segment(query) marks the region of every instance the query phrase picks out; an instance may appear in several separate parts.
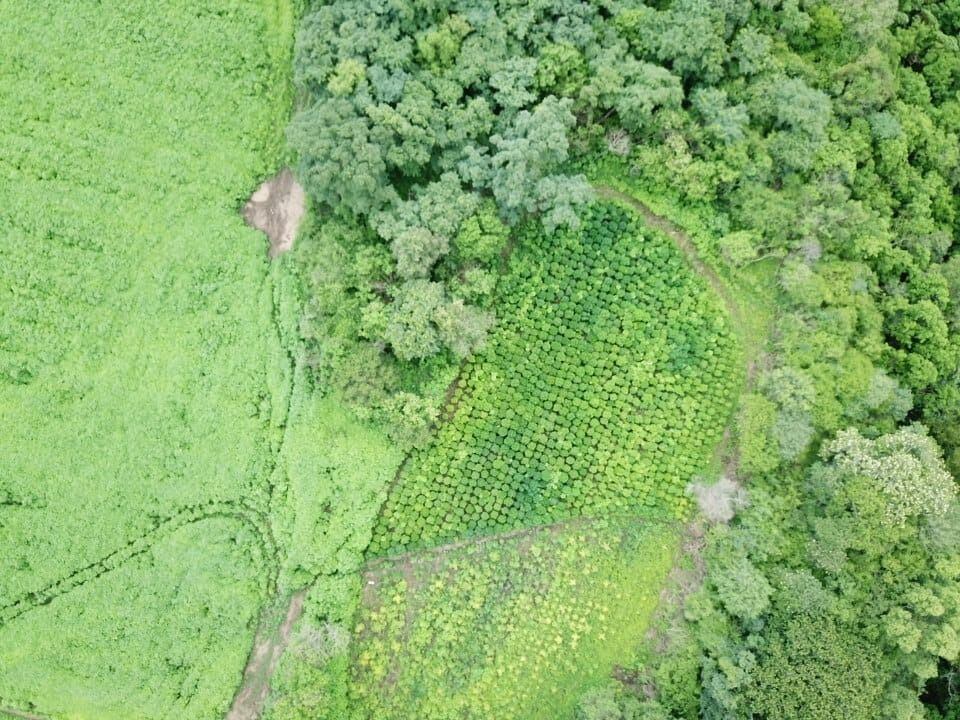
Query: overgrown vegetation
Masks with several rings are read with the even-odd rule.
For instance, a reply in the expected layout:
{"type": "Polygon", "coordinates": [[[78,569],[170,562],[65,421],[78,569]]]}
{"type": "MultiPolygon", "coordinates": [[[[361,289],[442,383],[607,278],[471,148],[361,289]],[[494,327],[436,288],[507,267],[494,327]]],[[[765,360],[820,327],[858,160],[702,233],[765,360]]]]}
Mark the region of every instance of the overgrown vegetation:
{"type": "Polygon", "coordinates": [[[642,640],[676,550],[676,528],[666,523],[611,522],[580,522],[528,532],[373,567],[365,576],[365,604],[357,623],[350,718],[510,718],[569,718],[580,693],[602,678],[642,640]]]}
{"type": "Polygon", "coordinates": [[[115,7],[63,2],[3,3],[0,51],[0,206],[0,291],[4,298],[0,359],[0,406],[5,434],[0,468],[0,704],[75,717],[222,717],[246,659],[261,605],[276,586],[277,543],[266,521],[272,448],[280,438],[287,388],[279,341],[272,327],[263,240],[243,226],[235,211],[241,199],[277,161],[290,93],[285,90],[292,18],[287,4],[241,3],[228,16],[190,2],[131,2],[115,7]],[[277,88],[275,100],[264,101],[265,87],[277,88]]]}
{"type": "Polygon", "coordinates": [[[547,235],[536,226],[520,234],[496,302],[503,317],[486,350],[465,367],[450,404],[454,417],[443,425],[430,447],[412,455],[384,506],[370,551],[391,552],[462,536],[550,522],[569,517],[648,512],[683,518],[688,499],[683,491],[692,476],[702,471],[729,415],[730,389],[734,383],[736,348],[718,304],[669,239],[642,227],[625,208],[603,203],[585,212],[581,230],[547,235]]]}

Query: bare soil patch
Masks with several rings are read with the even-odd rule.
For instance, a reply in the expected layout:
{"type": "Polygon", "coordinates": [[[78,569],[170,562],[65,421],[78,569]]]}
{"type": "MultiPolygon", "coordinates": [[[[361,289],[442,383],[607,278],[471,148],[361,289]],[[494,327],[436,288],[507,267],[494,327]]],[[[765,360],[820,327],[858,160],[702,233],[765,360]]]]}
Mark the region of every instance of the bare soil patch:
{"type": "Polygon", "coordinates": [[[272,259],[290,250],[293,246],[299,226],[306,209],[306,194],[289,168],[285,168],[276,175],[262,184],[253,194],[242,210],[242,216],[248,225],[262,231],[267,235],[270,244],[268,254],[272,259]]]}
{"type": "Polygon", "coordinates": [[[235,697],[225,720],[256,720],[261,716],[265,702],[270,690],[270,682],[281,657],[289,642],[293,626],[302,615],[306,589],[297,592],[291,597],[284,619],[277,631],[273,633],[269,627],[263,627],[258,633],[246,667],[244,671],[243,682],[235,697]]]}

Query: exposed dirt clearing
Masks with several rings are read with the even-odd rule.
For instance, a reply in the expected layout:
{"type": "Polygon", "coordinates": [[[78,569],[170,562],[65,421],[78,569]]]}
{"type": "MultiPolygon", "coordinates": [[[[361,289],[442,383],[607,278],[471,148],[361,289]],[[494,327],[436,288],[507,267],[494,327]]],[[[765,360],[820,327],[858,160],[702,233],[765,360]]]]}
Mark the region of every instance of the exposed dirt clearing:
{"type": "Polygon", "coordinates": [[[270,682],[281,657],[289,642],[293,627],[302,614],[307,589],[301,589],[291,597],[283,622],[275,633],[265,626],[258,631],[243,677],[243,682],[235,697],[225,720],[255,720],[261,716],[265,702],[270,690],[270,682]]]}
{"type": "Polygon", "coordinates": [[[306,194],[289,169],[285,168],[272,178],[264,182],[253,194],[243,208],[242,215],[247,224],[266,233],[270,243],[268,254],[272,259],[290,250],[293,246],[299,226],[306,209],[306,194]]]}

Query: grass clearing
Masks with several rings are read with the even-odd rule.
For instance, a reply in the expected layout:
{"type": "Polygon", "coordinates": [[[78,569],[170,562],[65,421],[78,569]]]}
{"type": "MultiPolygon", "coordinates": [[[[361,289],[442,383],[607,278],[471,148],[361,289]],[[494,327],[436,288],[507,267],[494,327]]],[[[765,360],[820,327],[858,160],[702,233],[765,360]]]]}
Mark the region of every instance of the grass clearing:
{"type": "Polygon", "coordinates": [[[275,472],[293,391],[293,371],[276,323],[279,268],[268,266],[264,237],[243,225],[237,210],[258,181],[277,168],[291,95],[288,79],[293,10],[288,0],[252,0],[238,3],[135,0],[118,5],[0,0],[0,96],[0,289],[7,310],[0,333],[0,409],[6,438],[0,460],[0,705],[75,718],[221,718],[240,677],[261,608],[280,582],[278,555],[290,542],[268,519],[286,477],[275,472]]]}
{"type": "Polygon", "coordinates": [[[578,520],[546,528],[535,528],[503,538],[495,537],[451,549],[439,548],[375,566],[365,574],[364,603],[357,623],[352,687],[355,718],[374,717],[387,720],[415,717],[425,720],[497,718],[501,720],[547,720],[571,716],[576,699],[586,689],[608,677],[615,663],[630,658],[643,638],[659,597],[660,587],[675,558],[679,531],[672,523],[578,520]]]}

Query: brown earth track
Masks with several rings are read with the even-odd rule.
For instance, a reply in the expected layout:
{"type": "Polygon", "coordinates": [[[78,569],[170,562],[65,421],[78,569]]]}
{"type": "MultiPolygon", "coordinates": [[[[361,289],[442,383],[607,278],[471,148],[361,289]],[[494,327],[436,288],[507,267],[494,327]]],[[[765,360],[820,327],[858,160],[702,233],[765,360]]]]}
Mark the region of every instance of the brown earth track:
{"type": "Polygon", "coordinates": [[[302,614],[307,589],[301,589],[292,595],[286,609],[284,619],[275,633],[263,627],[257,634],[243,676],[243,681],[226,716],[226,720],[255,720],[260,717],[270,690],[270,682],[282,655],[289,643],[293,627],[302,614]]]}
{"type": "Polygon", "coordinates": [[[0,717],[7,716],[24,720],[49,720],[45,716],[32,713],[5,706],[0,706],[0,717]]]}
{"type": "MultiPolygon", "coordinates": [[[[654,649],[661,653],[673,646],[682,631],[682,610],[687,597],[701,586],[707,571],[702,554],[705,543],[705,527],[700,519],[695,519],[685,527],[678,557],[661,593],[659,606],[648,635],[654,649]],[[689,557],[690,567],[683,567],[679,561],[681,557],[689,557]]],[[[694,243],[688,234],[671,221],[655,213],[645,203],[630,195],[607,185],[596,185],[595,189],[599,198],[625,203],[639,213],[647,224],[671,238],[683,253],[689,263],[708,283],[721,300],[736,328],[741,331],[745,324],[743,309],[723,279],[700,256],[694,243]]],[[[739,457],[733,439],[733,421],[732,418],[714,452],[714,457],[722,463],[724,475],[736,482],[739,457]]],[[[745,390],[753,387],[759,359],[750,356],[747,349],[759,354],[759,348],[745,348],[744,362],[745,390]]],[[[637,685],[643,678],[624,675],[621,668],[614,668],[613,677],[626,685],[637,685]]],[[[656,693],[652,683],[648,677],[641,690],[649,695],[656,693]]]]}

